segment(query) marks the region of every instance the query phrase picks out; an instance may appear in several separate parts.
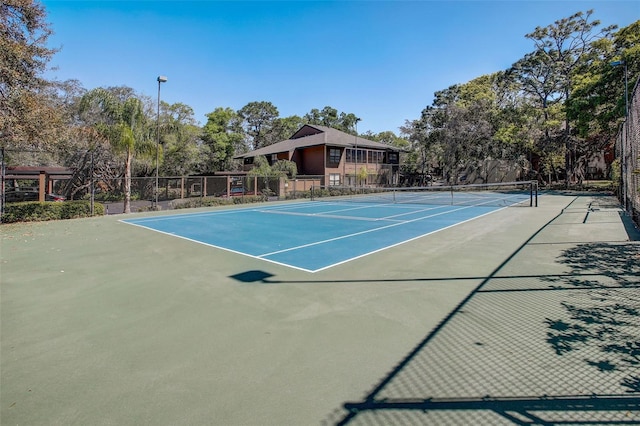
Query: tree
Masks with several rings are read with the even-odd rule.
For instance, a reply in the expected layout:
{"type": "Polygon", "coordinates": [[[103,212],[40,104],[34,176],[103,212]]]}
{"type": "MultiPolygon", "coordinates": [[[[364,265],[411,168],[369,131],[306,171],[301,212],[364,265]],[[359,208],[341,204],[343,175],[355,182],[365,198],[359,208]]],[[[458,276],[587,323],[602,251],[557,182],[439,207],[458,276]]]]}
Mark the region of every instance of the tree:
{"type": "Polygon", "coordinates": [[[288,160],[277,160],[271,167],[275,174],[284,175],[294,179],[297,175],[297,165],[295,162],[288,160]]]}
{"type": "Polygon", "coordinates": [[[55,140],[59,131],[63,128],[60,112],[51,99],[55,86],[41,76],[46,70],[48,62],[58,50],[47,47],[47,41],[52,32],[46,20],[46,12],[42,5],[32,0],[5,0],[0,3],[0,137],[2,146],[19,147],[40,147],[55,140]]]}
{"type": "Polygon", "coordinates": [[[169,176],[181,176],[205,171],[205,164],[200,143],[200,138],[202,131],[196,124],[193,109],[182,103],[169,104],[161,101],[160,128],[161,162],[160,166],[162,175],[169,176]]]}
{"type": "Polygon", "coordinates": [[[627,67],[629,87],[628,92],[632,90],[636,80],[635,76],[640,75],[640,20],[626,27],[621,29],[610,37],[604,37],[593,42],[590,56],[574,76],[575,84],[574,91],[567,105],[567,111],[570,119],[574,120],[574,126],[578,136],[586,140],[597,140],[601,143],[606,143],[616,134],[621,119],[625,116],[624,83],[624,67],[611,67],[611,62],[618,60],[624,61],[627,67]]]}
{"type": "Polygon", "coordinates": [[[208,171],[216,171],[229,170],[233,157],[236,152],[241,152],[244,136],[241,131],[239,114],[234,111],[230,108],[223,108],[219,107],[207,115],[208,120],[202,131],[202,139],[208,151],[208,159],[206,167],[208,171]]]}
{"type": "MultiPolygon", "coordinates": [[[[536,49],[535,59],[543,64],[544,68],[553,75],[552,79],[557,85],[557,91],[564,101],[568,101],[574,88],[574,73],[588,56],[593,42],[599,38],[608,36],[616,27],[610,26],[596,32],[596,28],[601,24],[598,20],[590,21],[593,10],[585,12],[579,12],[545,27],[538,27],[531,33],[525,36],[533,41],[536,49]]],[[[563,116],[564,121],[562,136],[565,148],[565,185],[568,185],[571,178],[580,180],[581,175],[576,168],[578,151],[577,146],[578,141],[572,138],[569,115],[565,109],[563,116]]]]}
{"type": "Polygon", "coordinates": [[[384,131],[376,134],[371,133],[367,135],[368,139],[382,143],[399,148],[409,148],[409,142],[405,139],[397,135],[391,131],[384,131]]]}
{"type": "Polygon", "coordinates": [[[245,131],[248,136],[248,144],[251,149],[257,149],[267,145],[268,135],[271,132],[274,125],[274,121],[278,118],[279,114],[277,107],[270,102],[265,101],[251,102],[236,112],[242,121],[245,131]]]}
{"type": "Polygon", "coordinates": [[[338,110],[330,106],[326,106],[321,110],[320,114],[322,122],[318,123],[327,127],[332,127],[337,128],[340,124],[339,119],[338,110]]]}
{"type": "Polygon", "coordinates": [[[273,125],[270,132],[266,136],[266,140],[265,145],[270,145],[288,139],[305,124],[302,118],[296,115],[287,117],[277,118],[273,121],[273,125]]]}
{"type": "Polygon", "coordinates": [[[355,134],[355,125],[358,119],[355,114],[351,113],[338,112],[338,110],[330,106],[326,106],[321,110],[313,109],[303,117],[304,123],[312,125],[319,125],[336,129],[351,134],[355,134]]]}
{"type": "Polygon", "coordinates": [[[427,185],[431,179],[431,175],[442,161],[442,144],[440,143],[432,121],[433,113],[433,107],[429,106],[422,110],[420,119],[412,120],[406,120],[404,126],[400,127],[401,133],[408,142],[408,146],[404,148],[406,152],[401,154],[401,169],[403,176],[404,184],[412,186],[417,185],[422,186],[427,185]]]}
{"type": "Polygon", "coordinates": [[[360,183],[365,184],[369,175],[368,171],[366,167],[367,166],[361,166],[357,172],[356,175],[356,186],[359,186],[360,183]]]}
{"type": "Polygon", "coordinates": [[[325,106],[321,111],[315,108],[308,113],[304,117],[308,124],[315,125],[319,125],[327,127],[337,128],[339,124],[338,117],[338,110],[334,108],[329,106],[325,106]]]}
{"type": "Polygon", "coordinates": [[[505,176],[495,174],[491,175],[490,171],[507,160],[512,164],[525,165],[524,156],[526,133],[521,130],[525,124],[517,120],[516,97],[513,86],[503,71],[493,74],[480,76],[464,84],[458,84],[435,93],[433,104],[423,110],[420,119],[406,122],[402,129],[409,141],[410,153],[405,156],[406,162],[403,166],[403,173],[408,184],[423,184],[434,168],[442,169],[443,177],[452,183],[457,183],[459,175],[462,171],[474,173],[474,180],[480,179],[486,182],[491,178],[500,179],[505,176]]]}
{"type": "Polygon", "coordinates": [[[256,176],[262,178],[263,188],[261,191],[264,195],[270,195],[272,191],[269,186],[270,179],[277,179],[281,177],[286,177],[288,176],[294,178],[297,174],[297,168],[296,163],[288,160],[279,160],[272,165],[270,165],[268,160],[263,156],[258,156],[254,158],[254,167],[249,171],[248,176],[256,176]]]}
{"type": "Polygon", "coordinates": [[[484,95],[478,97],[478,93],[487,93],[479,87],[489,81],[481,77],[464,85],[455,85],[447,89],[435,93],[434,107],[429,118],[429,125],[433,127],[433,135],[442,147],[443,170],[445,179],[453,184],[458,182],[459,175],[463,170],[474,169],[480,169],[485,159],[489,158],[493,132],[491,102],[492,96],[484,95]]]}
{"type": "Polygon", "coordinates": [[[114,152],[124,156],[124,213],[130,213],[131,187],[131,172],[133,159],[136,154],[154,155],[156,147],[150,136],[150,131],[145,114],[142,101],[136,97],[132,89],[125,87],[117,87],[113,88],[101,88],[93,89],[82,97],[80,111],[87,124],[95,127],[100,134],[109,142],[114,152]]]}
{"type": "Polygon", "coordinates": [[[339,123],[337,129],[347,133],[351,133],[355,128],[356,124],[360,119],[353,113],[347,113],[341,112],[339,115],[339,123]]]}

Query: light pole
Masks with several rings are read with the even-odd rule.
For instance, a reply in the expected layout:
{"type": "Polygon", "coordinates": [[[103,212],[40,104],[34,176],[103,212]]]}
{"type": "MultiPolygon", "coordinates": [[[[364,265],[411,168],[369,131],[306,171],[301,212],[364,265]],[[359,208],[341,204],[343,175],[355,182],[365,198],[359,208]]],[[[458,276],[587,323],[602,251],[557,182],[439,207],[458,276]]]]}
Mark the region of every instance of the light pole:
{"type": "Polygon", "coordinates": [[[361,119],[356,117],[355,122],[355,155],[354,159],[355,163],[354,175],[355,181],[355,186],[357,190],[358,184],[358,158],[357,160],[358,152],[358,130],[357,125],[360,120],[361,122],[361,119]]]}
{"type": "Polygon", "coordinates": [[[154,210],[158,210],[158,204],[159,182],[159,156],[160,134],[160,91],[161,83],[167,82],[167,76],[157,76],[158,87],[158,91],[157,114],[157,127],[156,156],[156,160],[155,187],[155,195],[154,210]]]}
{"type": "MultiPolygon", "coordinates": [[[[625,213],[627,210],[627,186],[625,181],[626,165],[626,160],[625,145],[627,138],[625,137],[621,142],[621,174],[622,196],[622,202],[625,213]]],[[[622,60],[618,60],[610,63],[610,65],[614,67],[622,65],[624,66],[624,82],[625,110],[625,117],[624,130],[626,134],[628,126],[627,122],[629,113],[628,106],[628,78],[627,65],[626,61],[622,60]]]]}

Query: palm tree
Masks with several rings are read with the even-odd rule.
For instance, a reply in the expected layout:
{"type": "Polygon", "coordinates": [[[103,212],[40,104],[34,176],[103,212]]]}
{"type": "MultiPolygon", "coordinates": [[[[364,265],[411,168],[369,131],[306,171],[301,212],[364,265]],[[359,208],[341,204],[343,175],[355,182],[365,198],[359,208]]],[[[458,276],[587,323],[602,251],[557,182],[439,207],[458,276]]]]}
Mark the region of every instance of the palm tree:
{"type": "Polygon", "coordinates": [[[85,94],[80,103],[80,114],[89,125],[94,126],[109,142],[114,152],[124,156],[125,175],[124,184],[124,213],[130,213],[131,187],[131,171],[133,158],[137,154],[155,154],[154,145],[149,136],[148,120],[144,112],[144,106],[141,100],[136,97],[132,89],[124,87],[100,88],[94,89],[85,94]]]}

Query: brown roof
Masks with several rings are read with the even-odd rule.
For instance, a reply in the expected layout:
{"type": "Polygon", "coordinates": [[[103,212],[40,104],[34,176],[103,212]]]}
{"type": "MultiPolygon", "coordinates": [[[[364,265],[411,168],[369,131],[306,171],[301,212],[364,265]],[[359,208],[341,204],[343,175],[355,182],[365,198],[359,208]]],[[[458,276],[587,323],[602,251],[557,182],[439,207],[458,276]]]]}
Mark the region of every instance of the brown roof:
{"type": "Polygon", "coordinates": [[[5,179],[37,179],[40,173],[44,173],[50,177],[61,180],[71,178],[73,174],[73,169],[62,167],[40,166],[6,166],[5,179]]]}
{"type": "Polygon", "coordinates": [[[233,157],[237,159],[275,154],[285,152],[291,152],[298,149],[314,146],[323,145],[343,147],[356,147],[356,141],[359,148],[370,148],[391,151],[400,151],[396,147],[355,136],[329,127],[317,125],[303,125],[290,139],[283,141],[243,154],[233,157]]]}

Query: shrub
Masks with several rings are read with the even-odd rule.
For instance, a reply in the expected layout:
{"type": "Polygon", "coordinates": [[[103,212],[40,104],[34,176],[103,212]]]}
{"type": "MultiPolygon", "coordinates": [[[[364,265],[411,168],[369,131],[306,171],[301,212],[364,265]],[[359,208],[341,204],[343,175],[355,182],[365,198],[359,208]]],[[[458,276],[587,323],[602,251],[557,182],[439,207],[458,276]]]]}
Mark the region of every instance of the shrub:
{"type": "MultiPolygon", "coordinates": [[[[61,212],[60,219],[69,219],[76,218],[87,217],[91,216],[91,207],[90,202],[84,201],[67,201],[69,202],[57,203],[61,205],[61,212]]],[[[105,210],[104,205],[94,202],[94,216],[100,216],[105,214],[105,210]]]]}
{"type": "Polygon", "coordinates": [[[192,198],[190,199],[174,200],[170,203],[170,208],[177,209],[218,206],[225,205],[257,203],[267,201],[267,197],[262,195],[252,196],[254,195],[241,196],[228,198],[214,197],[192,198]]]}
{"type": "MultiPolygon", "coordinates": [[[[53,202],[30,202],[10,203],[5,206],[5,212],[2,216],[2,222],[5,223],[54,220],[87,217],[91,216],[91,207],[89,201],[79,200],[81,201],[53,202]]],[[[99,203],[94,203],[94,215],[104,215],[104,206],[99,203]]]]}
{"type": "Polygon", "coordinates": [[[233,197],[233,203],[236,204],[246,204],[263,202],[268,201],[268,196],[266,195],[252,195],[246,196],[247,195],[240,197],[233,197]]]}
{"type": "Polygon", "coordinates": [[[311,190],[304,190],[306,191],[302,191],[288,192],[286,195],[286,199],[288,200],[303,199],[307,199],[311,198],[311,190]]]}
{"type": "Polygon", "coordinates": [[[174,200],[170,202],[170,208],[177,209],[193,208],[202,207],[207,207],[223,205],[229,205],[233,203],[233,201],[228,199],[215,197],[204,197],[202,198],[195,198],[174,200]]]}

